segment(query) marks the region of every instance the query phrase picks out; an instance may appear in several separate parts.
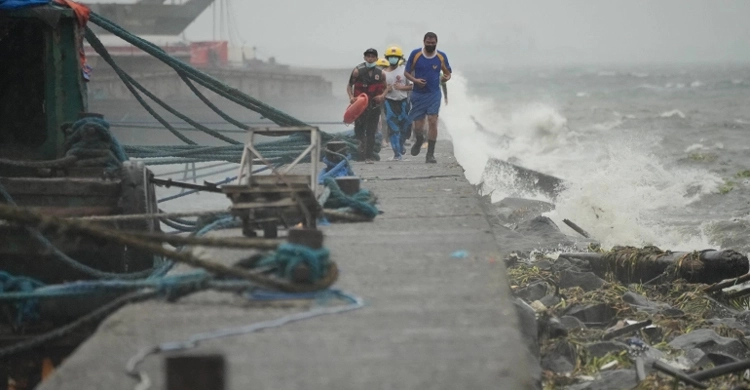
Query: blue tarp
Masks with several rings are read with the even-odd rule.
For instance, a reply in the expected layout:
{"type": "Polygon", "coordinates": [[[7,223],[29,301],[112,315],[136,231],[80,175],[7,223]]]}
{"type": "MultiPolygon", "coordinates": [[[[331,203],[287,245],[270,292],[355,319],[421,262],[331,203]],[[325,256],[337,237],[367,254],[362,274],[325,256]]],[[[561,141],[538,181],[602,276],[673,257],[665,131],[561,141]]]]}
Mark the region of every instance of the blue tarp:
{"type": "Polygon", "coordinates": [[[50,4],[50,0],[0,0],[0,10],[10,10],[23,8],[33,6],[50,4]]]}

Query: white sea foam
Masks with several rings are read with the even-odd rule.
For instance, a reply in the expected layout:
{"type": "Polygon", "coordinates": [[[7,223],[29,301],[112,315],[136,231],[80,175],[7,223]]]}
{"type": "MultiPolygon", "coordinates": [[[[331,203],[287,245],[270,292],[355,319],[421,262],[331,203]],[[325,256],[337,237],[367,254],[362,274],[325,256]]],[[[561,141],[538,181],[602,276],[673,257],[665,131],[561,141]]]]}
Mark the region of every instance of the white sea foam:
{"type": "Polygon", "coordinates": [[[667,118],[678,117],[683,119],[686,118],[685,114],[681,111],[677,109],[675,109],[670,111],[664,112],[660,114],[660,117],[665,118],[667,118]]]}
{"type": "Polygon", "coordinates": [[[617,119],[615,120],[596,124],[592,126],[592,129],[600,131],[606,131],[611,130],[620,126],[624,123],[626,123],[621,119],[617,119]]]}
{"type": "Polygon", "coordinates": [[[706,149],[704,145],[699,143],[697,143],[689,146],[685,149],[685,153],[688,153],[693,152],[697,150],[702,150],[706,149]]]}
{"type": "MultiPolygon", "coordinates": [[[[453,141],[457,160],[465,168],[467,177],[474,185],[484,181],[485,192],[493,191],[493,202],[518,193],[507,187],[513,178],[490,173],[483,177],[488,158],[496,158],[559,177],[572,184],[555,199],[556,210],[546,214],[565,229],[562,219],[568,218],[585,228],[605,246],[651,244],[687,250],[711,247],[701,234],[688,233],[657,218],[659,214],[679,210],[705,194],[716,191],[721,182],[720,178],[706,171],[684,168],[665,167],[656,156],[647,152],[649,145],[658,144],[658,140],[645,137],[628,137],[613,129],[622,124],[615,121],[579,131],[571,129],[566,118],[554,107],[547,104],[522,102],[513,107],[495,105],[491,100],[481,99],[468,93],[466,79],[455,73],[451,83],[451,103],[440,112],[453,141]],[[472,116],[487,129],[483,132],[478,130],[472,116]],[[505,143],[494,142],[500,138],[511,140],[505,143]]],[[[685,118],[681,111],[674,110],[661,116],[685,118]]],[[[543,194],[523,194],[534,199],[547,199],[543,194]]]]}

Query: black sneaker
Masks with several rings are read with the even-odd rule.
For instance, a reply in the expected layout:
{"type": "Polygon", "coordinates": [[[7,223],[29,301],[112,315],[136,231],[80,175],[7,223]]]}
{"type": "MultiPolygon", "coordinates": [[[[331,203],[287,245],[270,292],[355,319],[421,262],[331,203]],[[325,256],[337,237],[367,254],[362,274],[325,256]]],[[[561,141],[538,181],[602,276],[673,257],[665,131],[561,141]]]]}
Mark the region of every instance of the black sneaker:
{"type": "Polygon", "coordinates": [[[435,159],[434,155],[428,154],[426,157],[426,163],[437,163],[436,159],[435,159]]]}
{"type": "Polygon", "coordinates": [[[412,145],[411,150],[411,156],[415,156],[419,155],[421,148],[422,145],[424,141],[424,137],[422,136],[417,136],[416,142],[412,145]]]}

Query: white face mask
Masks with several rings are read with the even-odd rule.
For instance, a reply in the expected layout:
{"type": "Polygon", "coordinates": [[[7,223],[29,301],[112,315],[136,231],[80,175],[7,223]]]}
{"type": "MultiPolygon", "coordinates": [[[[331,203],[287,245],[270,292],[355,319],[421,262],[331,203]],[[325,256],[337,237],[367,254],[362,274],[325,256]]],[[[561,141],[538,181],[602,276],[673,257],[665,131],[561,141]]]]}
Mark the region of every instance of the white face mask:
{"type": "Polygon", "coordinates": [[[397,57],[389,57],[388,60],[391,66],[392,65],[397,65],[399,61],[399,58],[397,57]]]}

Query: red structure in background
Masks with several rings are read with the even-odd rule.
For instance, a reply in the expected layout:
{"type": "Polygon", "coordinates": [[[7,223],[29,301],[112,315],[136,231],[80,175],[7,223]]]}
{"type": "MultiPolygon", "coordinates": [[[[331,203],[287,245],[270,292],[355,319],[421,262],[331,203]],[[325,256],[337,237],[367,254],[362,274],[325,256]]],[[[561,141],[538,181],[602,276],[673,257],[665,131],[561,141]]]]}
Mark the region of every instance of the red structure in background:
{"type": "MultiPolygon", "coordinates": [[[[228,41],[201,41],[182,44],[168,44],[159,46],[168,54],[185,61],[189,60],[190,65],[199,68],[224,67],[228,66],[229,60],[228,45],[228,41]]],[[[149,55],[129,44],[121,45],[106,45],[107,51],[114,57],[148,56],[149,55]]],[[[98,56],[90,46],[85,45],[85,53],[87,57],[98,56]]]]}
{"type": "Polygon", "coordinates": [[[190,42],[190,64],[195,67],[201,68],[210,67],[223,67],[228,65],[228,41],[204,41],[202,42],[190,42]]]}

